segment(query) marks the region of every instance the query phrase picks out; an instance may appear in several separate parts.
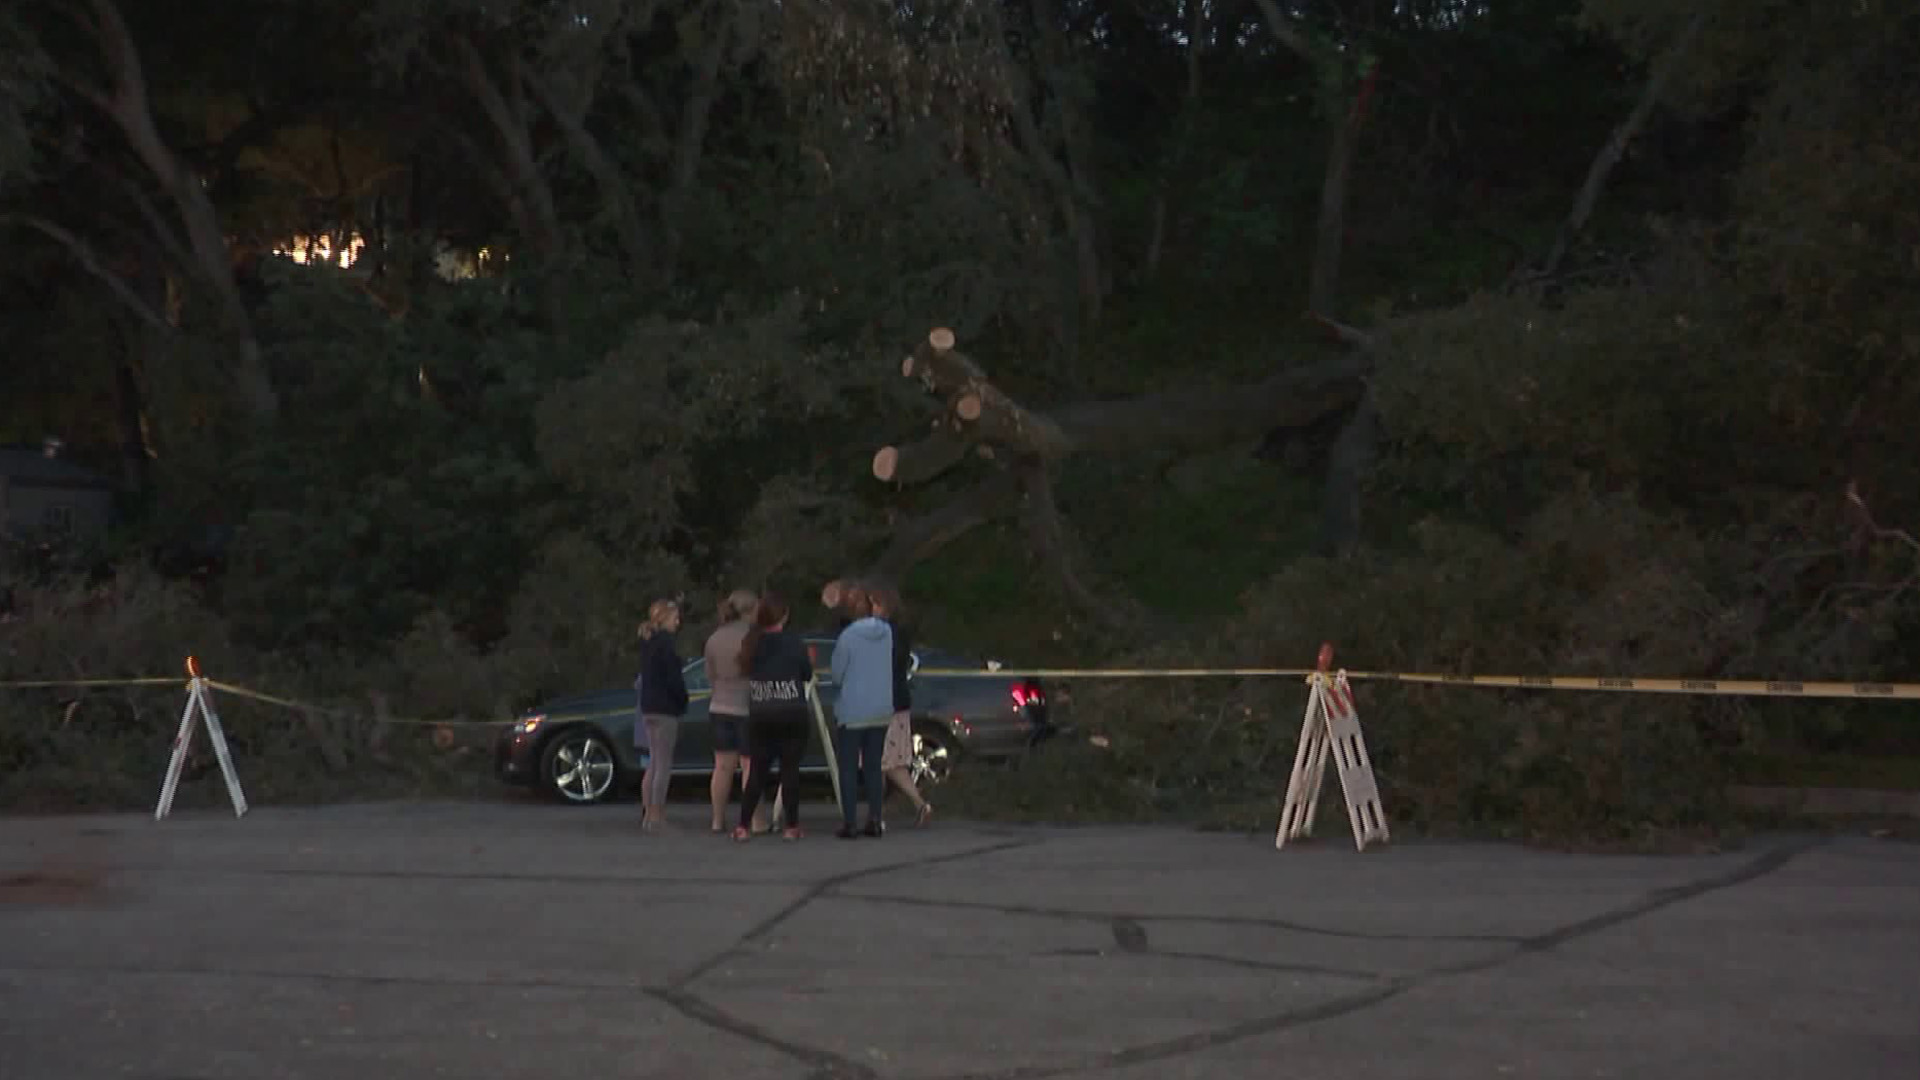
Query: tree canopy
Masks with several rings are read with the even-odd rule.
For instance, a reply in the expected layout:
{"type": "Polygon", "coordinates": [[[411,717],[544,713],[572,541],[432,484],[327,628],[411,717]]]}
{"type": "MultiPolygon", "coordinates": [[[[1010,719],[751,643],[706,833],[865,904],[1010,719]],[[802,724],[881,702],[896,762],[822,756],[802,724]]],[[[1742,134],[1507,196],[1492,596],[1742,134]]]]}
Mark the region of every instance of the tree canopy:
{"type": "MultiPolygon", "coordinates": [[[[609,676],[627,663],[633,617],[651,597],[773,581],[798,590],[852,569],[908,578],[965,632],[995,600],[951,583],[997,559],[1063,649],[1129,649],[1182,622],[1219,629],[1247,603],[1295,604],[1308,565],[1404,582],[1469,578],[1507,552],[1542,574],[1486,608],[1496,639],[1540,662],[1867,677],[1888,671],[1920,636],[1914,553],[1899,525],[1920,518],[1916,183],[1920,176],[1920,11],[1894,2],[1561,0],[229,0],[23,0],[0,17],[0,301],[12,330],[0,442],[57,437],[125,487],[111,563],[215,560],[203,599],[248,648],[378,655],[430,626],[497,658],[517,691],[609,676]]],[[[1374,628],[1362,648],[1401,664],[1472,665],[1489,654],[1450,637],[1436,608],[1427,627],[1374,628]]],[[[1239,650],[1298,646],[1292,630],[1266,625],[1239,650]]]]}

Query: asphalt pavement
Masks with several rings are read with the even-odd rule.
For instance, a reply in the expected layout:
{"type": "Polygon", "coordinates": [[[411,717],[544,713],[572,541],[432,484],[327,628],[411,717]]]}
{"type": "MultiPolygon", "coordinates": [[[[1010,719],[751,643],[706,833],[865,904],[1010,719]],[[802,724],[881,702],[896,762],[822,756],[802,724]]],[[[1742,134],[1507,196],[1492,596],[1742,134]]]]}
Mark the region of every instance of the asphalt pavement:
{"type": "Polygon", "coordinates": [[[1268,838],[1149,828],[996,828],[950,822],[847,843],[828,836],[826,807],[807,808],[816,831],[798,844],[763,838],[741,846],[706,833],[700,807],[676,807],[683,829],[642,837],[634,806],[576,809],[524,802],[257,808],[242,821],[217,812],[0,819],[0,1076],[12,1080],[195,1080],[633,1077],[792,1080],[833,1077],[1388,1080],[1392,1078],[1920,1078],[1920,845],[1856,838],[1766,837],[1731,853],[1695,856],[1578,856],[1487,844],[1404,842],[1360,855],[1343,836],[1277,852],[1268,838]]]}

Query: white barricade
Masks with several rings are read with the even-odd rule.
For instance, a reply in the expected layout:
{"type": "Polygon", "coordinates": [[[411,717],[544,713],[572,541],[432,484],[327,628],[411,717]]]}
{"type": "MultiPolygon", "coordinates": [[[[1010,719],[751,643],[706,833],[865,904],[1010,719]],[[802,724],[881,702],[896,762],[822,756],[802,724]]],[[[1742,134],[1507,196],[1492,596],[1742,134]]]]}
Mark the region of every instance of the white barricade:
{"type": "Polygon", "coordinates": [[[1327,652],[1323,651],[1322,669],[1308,676],[1309,696],[1294,765],[1283,804],[1275,846],[1283,849],[1287,841],[1310,837],[1329,755],[1337,767],[1357,850],[1365,851],[1370,843],[1389,841],[1389,831],[1346,672],[1329,675],[1324,669],[1327,652]]]}
{"type": "Polygon", "coordinates": [[[203,720],[224,778],[236,818],[244,816],[248,807],[213,700],[210,682],[202,676],[196,658],[189,657],[186,663],[189,676],[188,699],[173,746],[171,758],[155,813],[156,822],[169,816],[185,765],[196,726],[203,720]]]}

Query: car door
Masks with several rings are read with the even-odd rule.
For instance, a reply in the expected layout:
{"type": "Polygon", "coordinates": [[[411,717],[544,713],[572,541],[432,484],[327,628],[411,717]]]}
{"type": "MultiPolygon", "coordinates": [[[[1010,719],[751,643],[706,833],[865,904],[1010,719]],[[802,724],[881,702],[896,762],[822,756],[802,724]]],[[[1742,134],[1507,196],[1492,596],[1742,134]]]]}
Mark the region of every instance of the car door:
{"type": "Polygon", "coordinates": [[[689,698],[687,710],[681,721],[674,752],[673,771],[707,773],[713,768],[713,742],[709,711],[711,687],[703,657],[689,662],[682,671],[689,698]]]}

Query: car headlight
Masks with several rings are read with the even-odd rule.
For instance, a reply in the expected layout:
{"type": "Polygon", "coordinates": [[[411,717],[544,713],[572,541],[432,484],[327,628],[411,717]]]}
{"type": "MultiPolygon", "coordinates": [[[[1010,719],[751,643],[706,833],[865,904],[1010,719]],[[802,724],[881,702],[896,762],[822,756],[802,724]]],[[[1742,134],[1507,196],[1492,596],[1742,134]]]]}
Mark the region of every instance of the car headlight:
{"type": "Polygon", "coordinates": [[[533,715],[518,721],[516,725],[522,733],[533,733],[545,719],[545,715],[533,715]]]}

